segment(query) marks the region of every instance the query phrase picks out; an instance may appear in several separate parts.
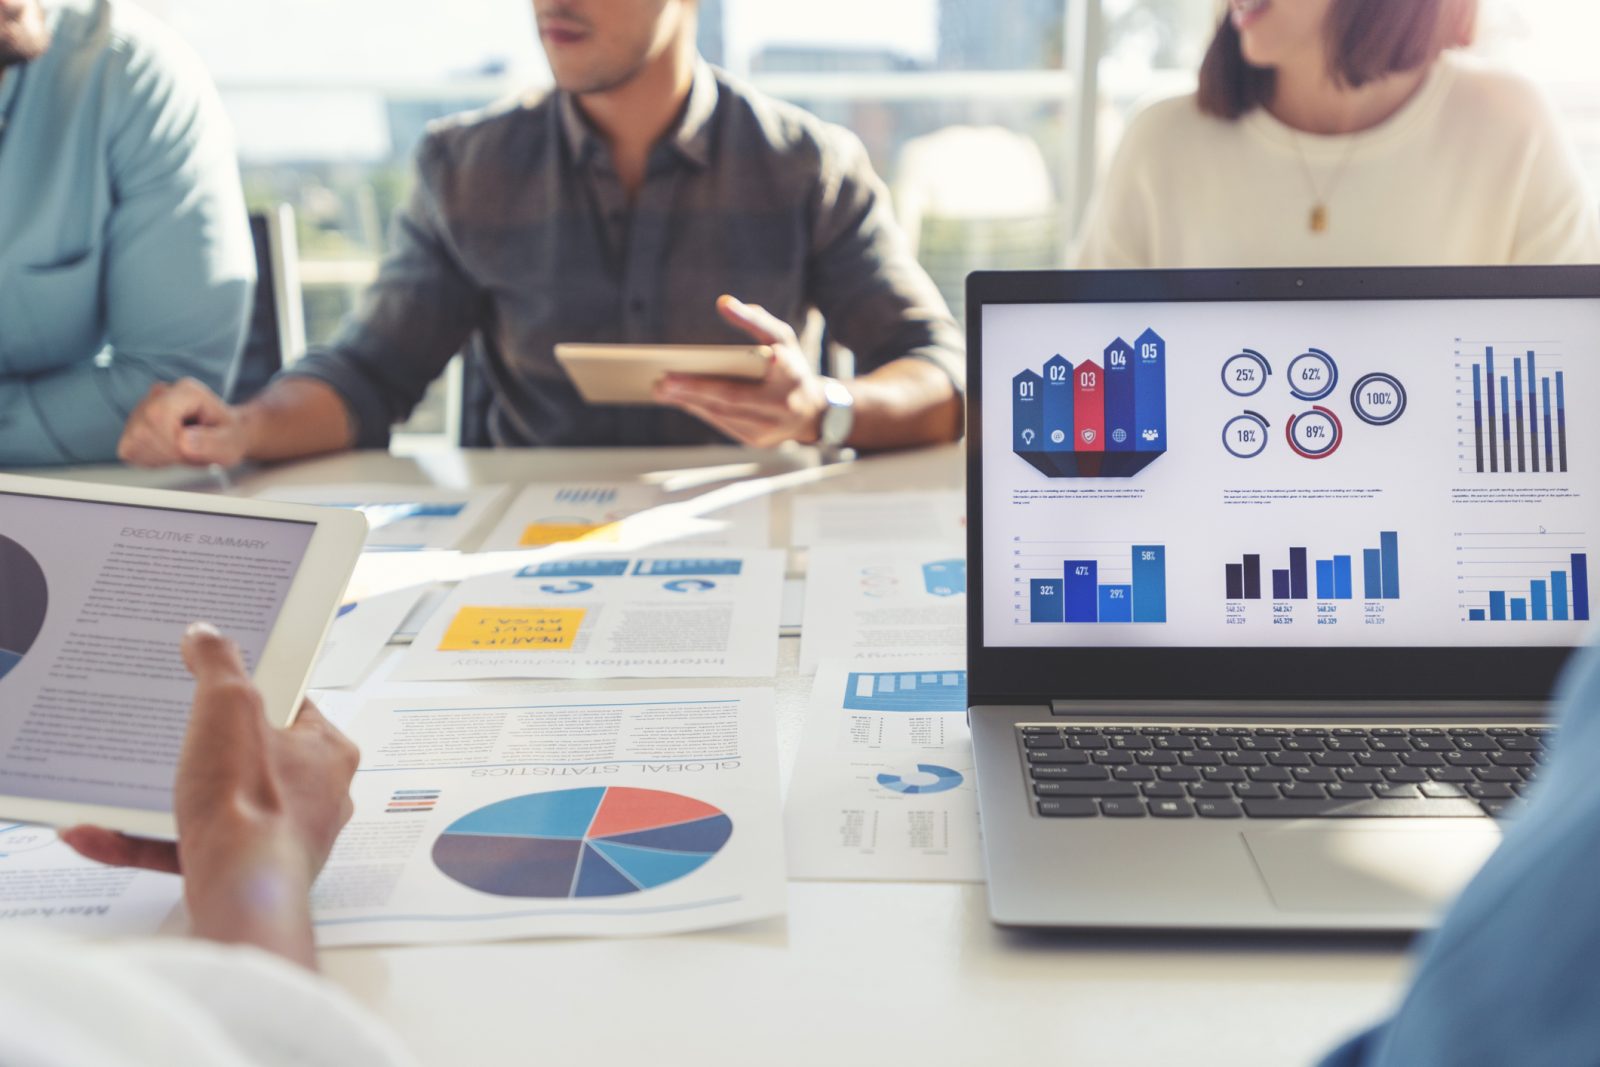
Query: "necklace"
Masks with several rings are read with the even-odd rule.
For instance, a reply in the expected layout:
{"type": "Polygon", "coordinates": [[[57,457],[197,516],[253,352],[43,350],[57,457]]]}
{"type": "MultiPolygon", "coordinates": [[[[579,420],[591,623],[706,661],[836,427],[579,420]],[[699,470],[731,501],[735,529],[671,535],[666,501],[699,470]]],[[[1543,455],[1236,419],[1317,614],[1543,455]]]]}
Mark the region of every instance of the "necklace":
{"type": "Polygon", "coordinates": [[[1302,136],[1298,131],[1290,130],[1294,145],[1313,198],[1313,203],[1309,217],[1309,229],[1314,234],[1321,234],[1327,231],[1329,224],[1329,214],[1328,203],[1343,177],[1354,147],[1354,139],[1350,138],[1332,174],[1326,191],[1319,184],[1303,145],[1302,136]]]}

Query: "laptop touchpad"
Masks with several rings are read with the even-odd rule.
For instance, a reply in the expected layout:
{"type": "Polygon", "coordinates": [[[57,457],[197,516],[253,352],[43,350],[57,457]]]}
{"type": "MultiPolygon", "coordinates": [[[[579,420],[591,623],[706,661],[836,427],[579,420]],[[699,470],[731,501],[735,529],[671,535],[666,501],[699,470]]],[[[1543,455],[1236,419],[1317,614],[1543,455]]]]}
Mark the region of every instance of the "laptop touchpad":
{"type": "Polygon", "coordinates": [[[1278,908],[1287,911],[1433,912],[1449,901],[1473,876],[1499,843],[1499,832],[1489,820],[1463,820],[1459,825],[1412,830],[1356,827],[1250,832],[1242,834],[1278,908]]]}

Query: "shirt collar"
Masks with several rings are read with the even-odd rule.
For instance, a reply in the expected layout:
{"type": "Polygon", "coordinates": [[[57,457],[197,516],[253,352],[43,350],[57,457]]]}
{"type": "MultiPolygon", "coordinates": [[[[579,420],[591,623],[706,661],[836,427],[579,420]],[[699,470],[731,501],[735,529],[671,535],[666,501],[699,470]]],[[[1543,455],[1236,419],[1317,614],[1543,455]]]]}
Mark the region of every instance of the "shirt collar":
{"type": "MultiPolygon", "coordinates": [[[[703,60],[697,60],[689,94],[679,121],[663,141],[695,166],[704,167],[709,166],[712,123],[719,99],[719,87],[711,67],[703,60]]],[[[574,94],[562,91],[558,93],[560,119],[565,139],[575,159],[583,161],[600,146],[598,133],[583,114],[574,94]]]]}

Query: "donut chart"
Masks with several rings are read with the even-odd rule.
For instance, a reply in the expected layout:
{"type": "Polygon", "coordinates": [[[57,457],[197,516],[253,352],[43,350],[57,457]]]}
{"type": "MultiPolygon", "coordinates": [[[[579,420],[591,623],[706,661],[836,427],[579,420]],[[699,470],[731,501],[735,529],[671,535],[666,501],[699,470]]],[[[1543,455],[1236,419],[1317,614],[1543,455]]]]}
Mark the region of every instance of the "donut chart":
{"type": "Polygon", "coordinates": [[[0,680],[16,666],[32,646],[43,626],[48,607],[48,588],[43,570],[33,556],[14,540],[0,534],[0,680]]]}
{"type": "Polygon", "coordinates": [[[723,848],[733,833],[732,819],[712,805],[676,793],[610,785],[517,796],[475,810],[451,823],[436,839],[431,856],[440,872],[468,888],[498,896],[545,899],[607,897],[643,892],[677,880],[700,868],[723,848]]]}
{"type": "Polygon", "coordinates": [[[877,777],[878,784],[892,791],[905,794],[931,794],[955,789],[962,785],[964,778],[960,772],[950,768],[932,764],[917,764],[915,772],[908,772],[900,774],[880,773],[877,777]]]}

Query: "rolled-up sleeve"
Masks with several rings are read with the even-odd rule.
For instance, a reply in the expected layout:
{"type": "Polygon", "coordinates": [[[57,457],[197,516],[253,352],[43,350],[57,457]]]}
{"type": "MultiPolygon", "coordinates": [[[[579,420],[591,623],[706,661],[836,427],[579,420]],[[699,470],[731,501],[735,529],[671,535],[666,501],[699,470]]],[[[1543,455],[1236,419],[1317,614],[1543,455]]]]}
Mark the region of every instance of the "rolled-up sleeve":
{"type": "Polygon", "coordinates": [[[419,148],[413,192],[393,223],[390,250],[359,308],[329,347],[315,350],[283,375],[320,380],[339,392],[357,428],[356,448],[386,448],[392,426],[406,418],[422,399],[428,387],[488,315],[489,299],[462,267],[440,210],[439,183],[448,181],[452,172],[444,136],[430,133],[419,148]]]}
{"type": "Polygon", "coordinates": [[[857,372],[870,372],[900,358],[924,359],[944,371],[958,395],[965,392],[965,355],[960,330],[936,286],[917,261],[892,213],[888,191],[872,168],[861,141],[843,130],[830,130],[832,136],[821,142],[819,176],[812,206],[812,250],[807,270],[808,291],[837,341],[855,353],[857,372]]]}

